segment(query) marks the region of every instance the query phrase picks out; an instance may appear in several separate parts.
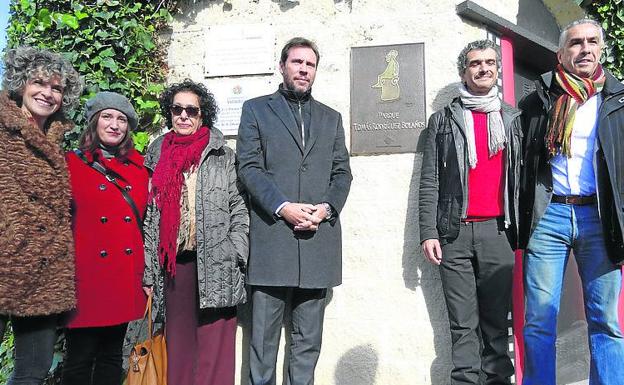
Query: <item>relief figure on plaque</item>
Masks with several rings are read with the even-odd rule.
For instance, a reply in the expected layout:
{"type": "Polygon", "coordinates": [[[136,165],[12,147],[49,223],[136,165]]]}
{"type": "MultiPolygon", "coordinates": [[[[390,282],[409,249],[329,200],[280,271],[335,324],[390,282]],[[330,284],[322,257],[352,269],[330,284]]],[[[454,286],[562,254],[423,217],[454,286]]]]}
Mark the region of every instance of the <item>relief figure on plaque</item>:
{"type": "Polygon", "coordinates": [[[386,55],[385,59],[387,63],[386,69],[380,74],[378,76],[377,83],[371,86],[373,88],[381,88],[381,101],[389,101],[398,100],[400,96],[399,75],[399,64],[397,60],[398,52],[397,50],[390,50],[386,55]]]}

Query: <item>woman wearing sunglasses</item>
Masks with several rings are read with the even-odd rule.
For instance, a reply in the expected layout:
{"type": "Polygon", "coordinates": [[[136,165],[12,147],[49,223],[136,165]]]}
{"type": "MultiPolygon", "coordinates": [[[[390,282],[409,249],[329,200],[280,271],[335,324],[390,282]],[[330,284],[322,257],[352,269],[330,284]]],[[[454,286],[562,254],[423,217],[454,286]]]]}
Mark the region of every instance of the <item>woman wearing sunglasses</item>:
{"type": "Polygon", "coordinates": [[[0,326],[0,342],[4,321],[9,318],[13,328],[15,348],[15,366],[8,385],[37,385],[43,382],[52,363],[59,315],[75,307],[74,274],[74,255],[70,207],[70,183],[61,146],[64,133],[72,129],[73,124],[65,118],[65,113],[78,104],[83,85],[79,75],[69,62],[58,54],[45,50],[29,47],[20,47],[6,51],[2,85],[4,90],[0,95],[0,326]]]}
{"type": "Polygon", "coordinates": [[[100,92],[87,101],[85,111],[87,126],[81,137],[78,150],[66,154],[72,189],[73,227],[75,245],[77,307],[70,315],[66,331],[66,355],[63,367],[62,385],[88,385],[97,384],[120,385],[122,376],[122,347],[128,322],[143,317],[146,301],[141,282],[144,264],[142,221],[146,209],[148,190],[148,173],[143,158],[133,147],[131,131],[137,128],[139,118],[127,97],[114,92],[100,92]]]}
{"type": "Polygon", "coordinates": [[[162,113],[172,130],[154,141],[147,151],[145,165],[153,171],[145,229],[146,264],[143,282],[148,294],[153,290],[156,319],[165,318],[168,365],[168,384],[234,384],[235,358],[236,306],[246,300],[244,281],[248,247],[248,213],[236,177],[234,152],[226,146],[222,133],[213,127],[217,110],[214,98],[203,85],[187,79],[181,83],[171,85],[162,95],[160,101],[162,113]]]}

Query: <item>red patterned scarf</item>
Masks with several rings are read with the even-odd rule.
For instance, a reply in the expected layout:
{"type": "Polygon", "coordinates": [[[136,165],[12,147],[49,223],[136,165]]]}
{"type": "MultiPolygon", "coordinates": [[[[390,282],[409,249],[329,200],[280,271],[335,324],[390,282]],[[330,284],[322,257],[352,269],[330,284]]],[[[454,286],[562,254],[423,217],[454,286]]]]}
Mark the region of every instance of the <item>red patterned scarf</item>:
{"type": "Polygon", "coordinates": [[[570,158],[572,153],[571,148],[571,140],[572,132],[575,116],[578,106],[582,105],[590,98],[597,93],[601,92],[605,82],[605,76],[601,65],[598,66],[594,75],[592,78],[583,78],[566,71],[560,63],[555,70],[555,80],[564,92],[557,98],[550,113],[546,136],[546,146],[550,157],[560,154],[570,158]]]}
{"type": "Polygon", "coordinates": [[[152,177],[152,187],[149,198],[153,198],[160,212],[159,234],[160,240],[158,248],[159,261],[161,265],[166,265],[166,270],[171,276],[175,275],[177,244],[181,212],[181,194],[184,181],[184,172],[197,168],[203,151],[209,142],[210,132],[208,127],[203,126],[191,135],[179,135],[172,131],[166,134],[162,143],[160,159],[157,164],[152,177]]]}

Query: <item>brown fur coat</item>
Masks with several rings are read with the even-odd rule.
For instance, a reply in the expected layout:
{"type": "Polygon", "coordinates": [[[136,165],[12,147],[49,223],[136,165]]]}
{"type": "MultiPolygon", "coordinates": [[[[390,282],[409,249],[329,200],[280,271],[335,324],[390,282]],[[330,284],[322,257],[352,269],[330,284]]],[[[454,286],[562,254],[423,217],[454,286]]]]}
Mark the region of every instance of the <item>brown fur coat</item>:
{"type": "Polygon", "coordinates": [[[46,134],[26,118],[22,111],[5,93],[0,93],[0,313],[19,316],[30,316],[60,313],[75,308],[74,270],[74,251],[71,227],[70,203],[71,195],[67,169],[60,145],[64,133],[73,126],[68,121],[52,121],[46,134]]]}

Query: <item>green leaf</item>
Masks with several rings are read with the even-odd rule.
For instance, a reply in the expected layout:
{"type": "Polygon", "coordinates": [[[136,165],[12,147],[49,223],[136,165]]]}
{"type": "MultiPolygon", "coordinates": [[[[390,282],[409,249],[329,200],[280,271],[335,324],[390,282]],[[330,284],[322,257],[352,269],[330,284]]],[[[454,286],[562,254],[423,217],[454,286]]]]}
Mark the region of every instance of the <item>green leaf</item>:
{"type": "Polygon", "coordinates": [[[76,10],[74,13],[74,14],[77,19],[78,20],[82,20],[90,16],[88,15],[90,14],[76,10]]]}
{"type": "Polygon", "coordinates": [[[134,13],[136,13],[142,6],[143,5],[139,2],[135,2],[135,3],[130,9],[129,7],[129,12],[134,13]]]}
{"type": "Polygon", "coordinates": [[[106,20],[108,20],[115,15],[114,14],[113,12],[96,12],[94,15],[94,17],[99,18],[106,20]]]}
{"type": "Polygon", "coordinates": [[[135,149],[140,152],[143,152],[149,143],[149,135],[147,132],[141,131],[134,131],[136,132],[132,132],[132,137],[134,144],[135,149]]]}
{"type": "Polygon", "coordinates": [[[37,15],[37,19],[40,24],[43,28],[44,30],[51,27],[52,23],[52,19],[50,15],[50,11],[46,8],[41,8],[37,15]]]}
{"type": "Polygon", "coordinates": [[[113,82],[115,83],[110,84],[110,89],[112,89],[121,90],[126,89],[126,85],[123,83],[117,82],[113,82]]]}
{"type": "Polygon", "coordinates": [[[164,89],[164,85],[162,84],[150,84],[147,89],[148,92],[153,94],[157,94],[161,93],[164,89]]]}
{"type": "Polygon", "coordinates": [[[137,37],[141,44],[145,49],[149,50],[154,49],[155,45],[150,34],[147,33],[142,31],[137,32],[137,37]]]}
{"type": "Polygon", "coordinates": [[[108,48],[104,50],[99,53],[99,56],[103,58],[114,57],[115,55],[115,53],[113,49],[109,47],[110,48],[108,48]]]}
{"type": "Polygon", "coordinates": [[[31,1],[27,0],[20,0],[20,5],[21,11],[25,14],[30,17],[34,15],[35,14],[35,10],[34,6],[31,1]]]}
{"type": "Polygon", "coordinates": [[[108,68],[109,69],[113,72],[117,72],[118,68],[119,68],[117,64],[113,58],[107,57],[103,59],[102,59],[100,64],[104,67],[108,68]]]}
{"type": "Polygon", "coordinates": [[[77,18],[75,16],[68,14],[63,14],[61,17],[62,25],[66,25],[75,30],[79,27],[79,23],[77,18]]]}
{"type": "Polygon", "coordinates": [[[108,78],[101,78],[103,79],[99,79],[98,84],[100,89],[103,90],[109,90],[110,88],[110,84],[108,80],[108,78]]]}

